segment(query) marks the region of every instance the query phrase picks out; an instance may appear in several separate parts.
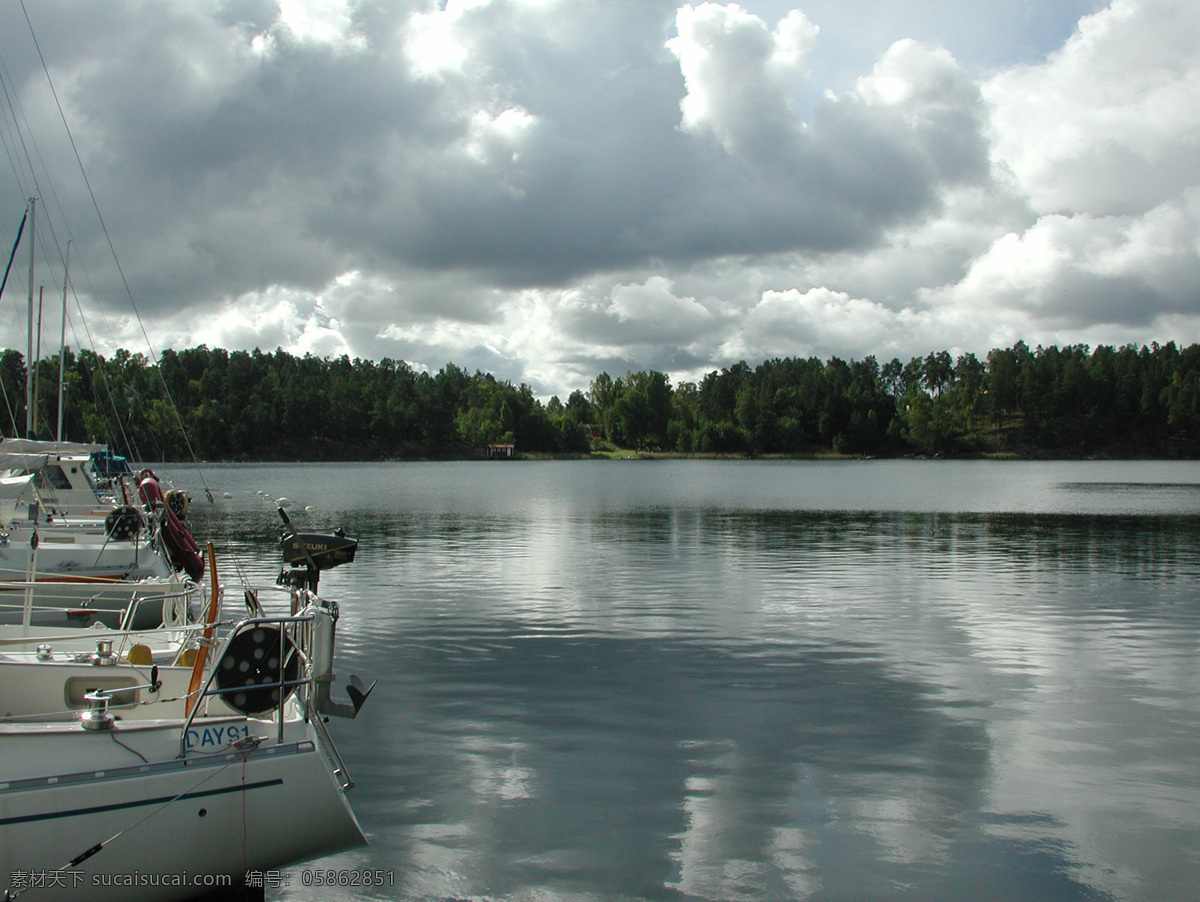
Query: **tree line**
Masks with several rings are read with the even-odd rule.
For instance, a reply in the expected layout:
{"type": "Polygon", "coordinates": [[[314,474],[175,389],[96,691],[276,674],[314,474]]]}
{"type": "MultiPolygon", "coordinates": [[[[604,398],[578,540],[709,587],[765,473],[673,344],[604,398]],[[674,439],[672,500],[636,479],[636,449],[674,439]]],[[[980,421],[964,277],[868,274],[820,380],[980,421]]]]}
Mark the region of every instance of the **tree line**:
{"type": "MultiPolygon", "coordinates": [[[[334,358],[200,348],[164,351],[157,361],[122,350],[107,358],[90,351],[64,354],[64,439],[103,442],[137,460],[206,459],[366,459],[479,456],[488,444],[514,443],[519,453],[586,454],[598,448],[704,454],[783,455],[834,453],[877,456],[1012,453],[1024,455],[1200,456],[1200,345],[1030,347],[1020,342],[986,355],[935,353],[909,360],[786,358],[716,369],[697,382],[672,383],[664,372],[599,373],[587,387],[543,403],[529,388],[448,363],[435,374],[415,369],[404,361],[334,358]]],[[[59,358],[54,355],[34,366],[35,432],[52,436],[58,419],[59,358]]],[[[23,354],[0,351],[0,376],[12,435],[24,432],[27,373],[23,354]]]]}

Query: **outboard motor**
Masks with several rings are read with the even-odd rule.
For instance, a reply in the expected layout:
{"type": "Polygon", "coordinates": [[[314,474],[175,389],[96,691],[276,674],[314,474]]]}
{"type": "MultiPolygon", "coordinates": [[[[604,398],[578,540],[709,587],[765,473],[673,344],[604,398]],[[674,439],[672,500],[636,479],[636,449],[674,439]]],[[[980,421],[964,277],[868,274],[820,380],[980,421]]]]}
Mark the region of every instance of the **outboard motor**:
{"type": "Polygon", "coordinates": [[[366,686],[357,675],[351,675],[346,690],[351,703],[347,704],[334,701],[331,696],[332,684],[336,679],[333,669],[333,655],[336,642],[336,622],[339,614],[336,609],[314,607],[310,609],[313,614],[313,633],[312,666],[316,689],[314,703],[316,710],[324,714],[352,719],[356,717],[377,683],[366,686]]]}
{"type": "MultiPolygon", "coordinates": [[[[341,527],[330,534],[300,534],[295,531],[284,509],[280,506],[278,510],[286,528],[280,540],[285,564],[278,578],[278,584],[306,590],[316,595],[320,571],[353,562],[358,544],[357,540],[346,536],[341,527]]],[[[338,609],[334,603],[319,600],[306,609],[313,616],[312,637],[312,666],[316,689],[313,707],[322,714],[348,718],[355,718],[376,684],[365,685],[359,677],[351,675],[347,689],[351,704],[335,702],[330,695],[335,677],[333,665],[338,609]]]]}
{"type": "Polygon", "coordinates": [[[278,510],[286,528],[281,538],[284,566],[277,580],[278,584],[307,589],[315,593],[318,585],[320,571],[330,569],[353,561],[358,545],[358,540],[346,536],[344,530],[338,528],[331,534],[298,534],[281,506],[278,510]]]}

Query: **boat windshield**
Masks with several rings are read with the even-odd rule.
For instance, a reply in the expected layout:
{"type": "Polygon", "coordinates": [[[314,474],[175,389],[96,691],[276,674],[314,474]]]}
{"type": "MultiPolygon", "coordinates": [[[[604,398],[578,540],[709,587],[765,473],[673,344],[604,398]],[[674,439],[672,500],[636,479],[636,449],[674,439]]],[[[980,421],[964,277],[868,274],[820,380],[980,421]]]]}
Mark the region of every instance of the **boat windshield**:
{"type": "Polygon", "coordinates": [[[71,481],[60,464],[50,464],[35,473],[35,485],[40,489],[48,488],[65,490],[73,487],[71,481]]]}

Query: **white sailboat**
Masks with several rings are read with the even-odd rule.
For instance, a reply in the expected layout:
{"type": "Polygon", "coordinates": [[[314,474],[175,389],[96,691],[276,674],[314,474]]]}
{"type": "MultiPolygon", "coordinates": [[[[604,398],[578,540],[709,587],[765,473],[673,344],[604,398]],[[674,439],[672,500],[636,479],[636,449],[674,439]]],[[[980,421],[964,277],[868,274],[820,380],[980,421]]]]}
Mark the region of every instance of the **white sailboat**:
{"type": "Polygon", "coordinates": [[[308,538],[300,537],[301,552],[310,566],[281,574],[282,585],[212,589],[206,621],[161,631],[105,635],[90,653],[0,641],[0,886],[7,880],[4,898],[115,900],[120,899],[181,900],[218,886],[242,887],[248,872],[263,872],[366,843],[344,795],[353,785],[323,723],[325,715],[354,716],[370,691],[352,677],[347,705],[330,698],[338,607],[316,594],[317,569],[352,559],[353,552],[319,564],[303,549],[308,538]],[[243,610],[237,622],[220,619],[221,606],[235,603],[243,610]]]}
{"type": "MultiPolygon", "coordinates": [[[[302,537],[296,541],[308,566],[281,573],[281,585],[253,589],[220,586],[210,545],[207,614],[197,623],[189,602],[179,606],[176,593],[153,588],[158,595],[123,594],[129,585],[154,586],[171,579],[195,590],[198,550],[161,493],[122,501],[151,522],[131,536],[96,530],[97,518],[41,491],[35,509],[14,507],[0,546],[0,583],[21,599],[17,622],[0,626],[0,898],[35,900],[184,900],[215,888],[243,886],[247,872],[266,871],[356,846],[366,841],[345,796],[352,784],[324,725],[326,715],[353,717],[370,691],[351,679],[349,704],[331,700],[338,606],[317,595],[317,570],[353,559],[344,537],[329,537],[342,553],[316,561],[302,537]],[[120,622],[64,625],[36,619],[68,585],[89,593],[111,593],[120,622]],[[156,596],[162,606],[156,629],[145,629],[130,615],[156,596]],[[133,566],[105,573],[112,549],[121,544],[133,566]],[[134,582],[143,565],[154,567],[154,577],[134,582]],[[141,549],[148,540],[155,555],[143,558],[141,549]]],[[[29,225],[29,337],[26,366],[33,373],[34,197],[25,209],[29,225]]],[[[27,396],[25,436],[32,436],[34,403],[27,396]]]]}
{"type": "MultiPolygon", "coordinates": [[[[161,624],[167,605],[197,595],[204,568],[199,551],[184,522],[169,507],[154,476],[147,471],[138,490],[146,502],[142,507],[109,503],[106,515],[101,507],[94,513],[65,514],[60,510],[43,507],[44,497],[38,493],[23,517],[10,510],[8,519],[0,518],[0,638],[11,635],[18,625],[27,636],[29,629],[96,627],[146,629],[161,624]]],[[[68,470],[78,479],[78,458],[55,460],[65,486],[68,470]]],[[[91,481],[85,480],[83,492],[90,492],[91,481]]]]}

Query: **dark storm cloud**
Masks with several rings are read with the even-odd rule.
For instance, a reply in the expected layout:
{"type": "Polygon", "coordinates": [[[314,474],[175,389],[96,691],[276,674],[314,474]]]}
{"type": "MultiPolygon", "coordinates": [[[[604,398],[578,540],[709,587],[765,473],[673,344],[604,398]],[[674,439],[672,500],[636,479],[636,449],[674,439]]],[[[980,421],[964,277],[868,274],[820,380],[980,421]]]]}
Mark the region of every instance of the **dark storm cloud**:
{"type": "MultiPolygon", "coordinates": [[[[930,207],[941,179],[980,175],[983,148],[969,106],[946,113],[962,136],[932,118],[911,128],[907,109],[884,111],[857,99],[821,104],[808,133],[772,151],[778,162],[763,165],[760,147],[737,158],[677,129],[682,84],[677,63],[661,46],[674,9],[667,3],[573,3],[569,25],[539,30],[556,13],[492,4],[464,12],[457,27],[472,50],[468,70],[425,79],[412,71],[402,45],[407,9],[361,11],[358,23],[373,25],[361,48],[302,41],[280,30],[265,51],[251,49],[265,8],[247,7],[251,20],[189,6],[70,5],[37,7],[35,23],[89,171],[98,185],[140,294],[186,302],[216,291],[235,295],[265,281],[317,287],[331,275],[368,261],[438,269],[477,268],[510,285],[557,283],[592,271],[634,266],[653,258],[684,261],[723,252],[742,253],[865,245],[886,225],[930,207]],[[471,135],[480,114],[499,118],[508,109],[526,118],[527,132],[487,147],[488,134],[471,135]]],[[[750,140],[781,137],[750,122],[750,140]]],[[[725,71],[735,78],[743,61],[734,58],[725,71]]]]}
{"type": "MultiPolygon", "coordinates": [[[[1197,221],[1197,10],[1180,0],[1122,0],[1086,19],[1055,55],[1066,26],[1022,6],[1039,32],[1020,33],[1009,3],[975,3],[979,35],[951,0],[904,21],[893,4],[812,2],[812,11],[774,0],[686,5],[658,0],[468,0],[393,2],[318,0],[82,4],[47,0],[27,6],[62,106],[138,308],[168,343],[251,344],[374,357],[404,357],[435,368],[448,359],[489,363],[546,384],[581,379],[594,364],[693,372],[771,353],[866,354],[986,346],[999,339],[1086,340],[1092,327],[1127,323],[1136,341],[1172,316],[1193,317],[1197,221]],[[855,69],[831,69],[835,47],[855,69]]],[[[0,8],[0,48],[11,98],[2,133],[14,173],[36,168],[47,219],[64,218],[88,277],[75,280],[110,309],[124,295],[19,7],[0,8]],[[20,148],[23,138],[37,139],[29,164],[20,148]]],[[[33,180],[26,174],[0,181],[0,203],[15,224],[33,180]]],[[[122,319],[114,342],[133,332],[122,319]]]]}

